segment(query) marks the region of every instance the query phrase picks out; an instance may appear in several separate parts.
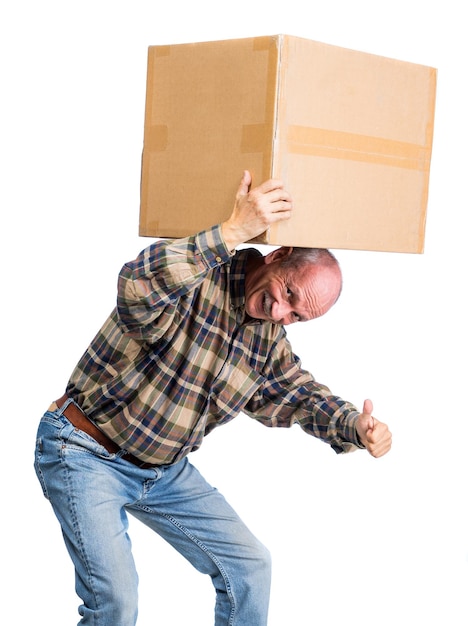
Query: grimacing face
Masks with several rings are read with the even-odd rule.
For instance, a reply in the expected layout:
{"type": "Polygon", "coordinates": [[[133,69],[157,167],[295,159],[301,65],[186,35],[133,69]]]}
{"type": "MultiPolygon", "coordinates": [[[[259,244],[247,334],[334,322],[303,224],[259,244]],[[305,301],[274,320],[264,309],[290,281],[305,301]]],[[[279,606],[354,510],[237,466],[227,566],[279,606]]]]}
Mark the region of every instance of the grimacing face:
{"type": "Polygon", "coordinates": [[[264,263],[247,273],[245,293],[246,312],[253,318],[285,325],[301,321],[307,321],[324,315],[334,304],[339,294],[341,287],[341,274],[339,268],[317,265],[306,264],[299,268],[284,267],[281,262],[291,248],[279,248],[263,258],[264,263]]]}

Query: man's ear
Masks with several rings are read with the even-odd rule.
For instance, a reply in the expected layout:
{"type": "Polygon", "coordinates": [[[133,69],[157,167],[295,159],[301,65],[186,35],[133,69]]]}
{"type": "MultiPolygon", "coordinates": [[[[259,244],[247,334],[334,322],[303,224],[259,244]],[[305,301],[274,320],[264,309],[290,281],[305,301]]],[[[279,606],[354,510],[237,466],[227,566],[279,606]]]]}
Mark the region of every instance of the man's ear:
{"type": "Polygon", "coordinates": [[[264,259],[265,264],[268,264],[272,262],[281,260],[291,254],[293,250],[293,247],[287,247],[283,246],[283,247],[278,248],[266,255],[264,259]]]}

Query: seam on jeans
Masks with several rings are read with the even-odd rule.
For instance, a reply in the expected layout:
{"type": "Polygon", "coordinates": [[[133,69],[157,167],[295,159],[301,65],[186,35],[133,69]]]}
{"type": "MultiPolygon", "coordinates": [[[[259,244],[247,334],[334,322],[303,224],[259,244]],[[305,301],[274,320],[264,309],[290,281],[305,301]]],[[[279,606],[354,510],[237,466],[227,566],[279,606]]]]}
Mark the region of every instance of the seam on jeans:
{"type": "Polygon", "coordinates": [[[218,568],[225,582],[227,593],[232,607],[228,623],[233,624],[236,609],[234,596],[233,595],[228,575],[217,558],[205,544],[203,543],[175,518],[162,512],[161,515],[175,526],[203,551],[208,555],[218,568]]]}
{"type": "Polygon", "coordinates": [[[93,583],[96,579],[96,575],[93,569],[83,540],[77,513],[76,495],[70,495],[75,492],[72,487],[71,473],[68,462],[66,460],[63,453],[63,446],[59,454],[60,461],[62,465],[63,477],[65,488],[68,498],[68,504],[71,522],[70,533],[75,537],[75,549],[79,552],[82,563],[87,575],[87,589],[93,594],[96,610],[99,611],[101,605],[99,596],[96,585],[93,583]]]}
{"type": "Polygon", "coordinates": [[[37,477],[41,486],[44,497],[48,500],[50,499],[44,475],[42,469],[43,447],[43,441],[42,437],[38,437],[36,441],[35,455],[34,460],[34,466],[37,477]]]}

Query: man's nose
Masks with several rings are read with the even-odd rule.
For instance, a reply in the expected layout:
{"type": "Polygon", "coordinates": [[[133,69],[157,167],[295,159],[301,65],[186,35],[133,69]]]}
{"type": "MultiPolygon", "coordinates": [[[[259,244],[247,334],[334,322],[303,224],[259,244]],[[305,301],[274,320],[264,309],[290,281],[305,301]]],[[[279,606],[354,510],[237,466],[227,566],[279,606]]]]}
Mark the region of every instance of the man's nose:
{"type": "Polygon", "coordinates": [[[288,322],[291,311],[291,306],[286,302],[282,301],[273,303],[271,310],[271,315],[274,322],[277,323],[287,324],[288,322]]]}

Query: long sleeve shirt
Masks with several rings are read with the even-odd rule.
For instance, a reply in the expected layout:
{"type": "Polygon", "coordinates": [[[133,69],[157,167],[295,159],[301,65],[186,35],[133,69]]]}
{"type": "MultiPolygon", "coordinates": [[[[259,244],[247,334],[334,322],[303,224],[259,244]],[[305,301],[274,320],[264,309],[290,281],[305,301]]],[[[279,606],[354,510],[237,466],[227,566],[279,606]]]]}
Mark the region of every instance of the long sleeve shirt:
{"type": "Polygon", "coordinates": [[[215,427],[230,421],[241,412],[271,427],[289,427],[296,423],[307,433],[326,441],[338,453],[361,447],[355,425],[359,413],[355,406],[334,395],[308,372],[302,369],[299,358],[293,352],[282,325],[251,319],[245,312],[244,284],[247,260],[250,254],[260,254],[256,249],[244,249],[231,254],[225,246],[219,225],[190,237],[156,241],[140,253],[135,260],[124,265],[119,275],[116,306],[75,367],[67,386],[67,393],[76,400],[87,415],[117,444],[143,461],[158,464],[172,464],[200,447],[204,437],[215,427]]]}

